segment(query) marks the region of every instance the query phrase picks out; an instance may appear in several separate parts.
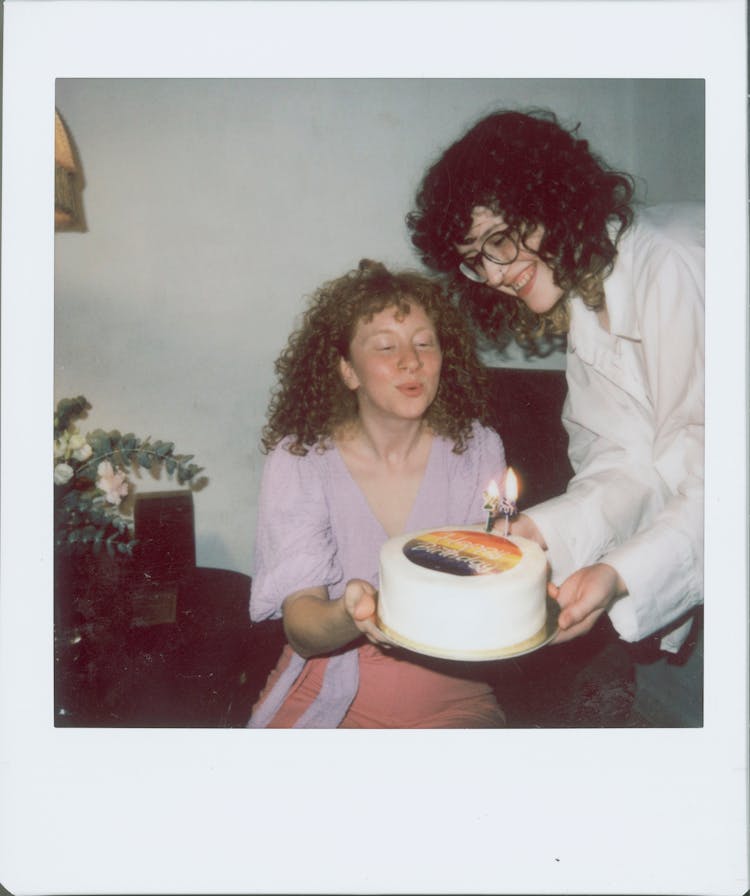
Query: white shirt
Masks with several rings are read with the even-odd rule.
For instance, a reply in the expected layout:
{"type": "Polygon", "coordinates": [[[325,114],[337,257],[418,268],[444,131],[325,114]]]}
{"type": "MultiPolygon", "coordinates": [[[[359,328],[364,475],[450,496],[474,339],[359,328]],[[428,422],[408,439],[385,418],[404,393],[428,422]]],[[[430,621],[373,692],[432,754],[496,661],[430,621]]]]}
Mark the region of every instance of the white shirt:
{"type": "Polygon", "coordinates": [[[619,244],[615,267],[605,282],[609,333],[578,296],[572,299],[567,361],[568,392],[562,420],[569,435],[569,454],[575,474],[564,494],[527,511],[546,539],[553,580],[558,585],[577,569],[601,561],[617,569],[629,592],[615,601],[608,613],[621,638],[633,642],[659,631],[663,650],[676,651],[686,638],[691,624],[690,610],[703,601],[704,364],[704,204],[686,203],[643,209],[619,244]]]}

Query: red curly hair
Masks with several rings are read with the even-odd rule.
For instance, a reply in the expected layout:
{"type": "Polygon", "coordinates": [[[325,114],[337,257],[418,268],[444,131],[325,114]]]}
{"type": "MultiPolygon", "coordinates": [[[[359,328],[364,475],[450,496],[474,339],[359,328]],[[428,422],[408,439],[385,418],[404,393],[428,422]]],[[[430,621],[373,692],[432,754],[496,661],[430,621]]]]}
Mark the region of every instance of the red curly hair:
{"type": "Polygon", "coordinates": [[[321,286],[314,294],[298,328],[293,332],[275,364],[278,382],[270,403],[267,421],[260,441],[266,454],[289,436],[288,451],[303,456],[312,447],[324,451],[339,429],[356,419],[358,412],[357,396],[344,384],[340,370],[340,358],[349,359],[350,347],[358,322],[371,320],[374,315],[387,308],[395,308],[399,314],[408,314],[414,304],[422,308],[435,328],[443,358],[441,376],[437,394],[424,419],[435,433],[453,440],[455,453],[465,452],[474,420],[486,423],[488,417],[484,397],[487,393],[486,374],[476,355],[475,343],[464,317],[450,302],[439,282],[412,271],[390,272],[383,264],[364,259],[357,268],[321,286]]]}

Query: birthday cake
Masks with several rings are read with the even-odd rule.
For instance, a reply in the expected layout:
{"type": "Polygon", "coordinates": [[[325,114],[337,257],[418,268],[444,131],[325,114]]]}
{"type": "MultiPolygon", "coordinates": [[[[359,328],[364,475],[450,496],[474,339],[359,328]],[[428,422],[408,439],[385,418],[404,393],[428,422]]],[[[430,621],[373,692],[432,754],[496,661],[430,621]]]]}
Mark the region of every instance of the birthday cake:
{"type": "Polygon", "coordinates": [[[389,539],[381,549],[378,619],[381,630],[399,644],[425,654],[456,659],[492,659],[533,649],[547,638],[546,558],[540,547],[530,540],[515,536],[502,537],[484,532],[481,527],[447,527],[413,533],[389,539]]]}

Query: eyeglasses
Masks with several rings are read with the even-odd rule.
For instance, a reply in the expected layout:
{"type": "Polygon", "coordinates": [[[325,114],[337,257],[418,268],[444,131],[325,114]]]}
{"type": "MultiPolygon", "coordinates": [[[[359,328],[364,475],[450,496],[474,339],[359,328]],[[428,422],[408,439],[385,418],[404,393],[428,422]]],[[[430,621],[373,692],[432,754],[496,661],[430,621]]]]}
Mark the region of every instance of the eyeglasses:
{"type": "Polygon", "coordinates": [[[488,278],[478,269],[478,265],[482,264],[484,259],[494,264],[505,266],[515,261],[519,253],[519,246],[516,238],[510,235],[510,230],[504,229],[489,234],[484,240],[478,253],[471,260],[465,259],[460,262],[459,269],[468,279],[480,283],[486,283],[488,278]]]}

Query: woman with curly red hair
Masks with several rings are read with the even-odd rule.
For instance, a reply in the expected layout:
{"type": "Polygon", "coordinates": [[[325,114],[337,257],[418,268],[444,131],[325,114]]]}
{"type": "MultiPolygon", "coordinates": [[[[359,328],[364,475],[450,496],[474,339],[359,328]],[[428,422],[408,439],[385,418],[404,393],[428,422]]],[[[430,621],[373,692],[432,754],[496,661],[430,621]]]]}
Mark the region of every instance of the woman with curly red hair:
{"type": "Polygon", "coordinates": [[[276,364],[278,382],[261,440],[267,456],[261,487],[250,614],[254,620],[282,617],[288,642],[253,711],[248,727],[500,727],[505,721],[491,687],[459,663],[421,660],[391,647],[375,623],[380,548],[389,536],[426,527],[480,522],[483,491],[490,479],[502,477],[506,465],[500,436],[482,424],[484,380],[467,324],[435,281],[411,272],[392,273],[379,263],[364,260],[355,270],[320,287],[276,364]]]}
{"type": "Polygon", "coordinates": [[[559,642],[588,632],[606,611],[620,637],[633,642],[658,633],[663,649],[675,652],[687,637],[694,608],[703,601],[704,253],[703,206],[694,202],[635,209],[633,179],[597,158],[575,129],[565,129],[550,111],[499,111],[481,120],[439,158],[426,173],[408,221],[414,242],[427,266],[444,273],[475,327],[502,347],[513,337],[529,355],[542,354],[567,341],[568,395],[563,413],[575,475],[565,494],[526,511],[516,520],[512,531],[534,539],[548,551],[554,583],[550,590],[561,606],[559,642]]]}

